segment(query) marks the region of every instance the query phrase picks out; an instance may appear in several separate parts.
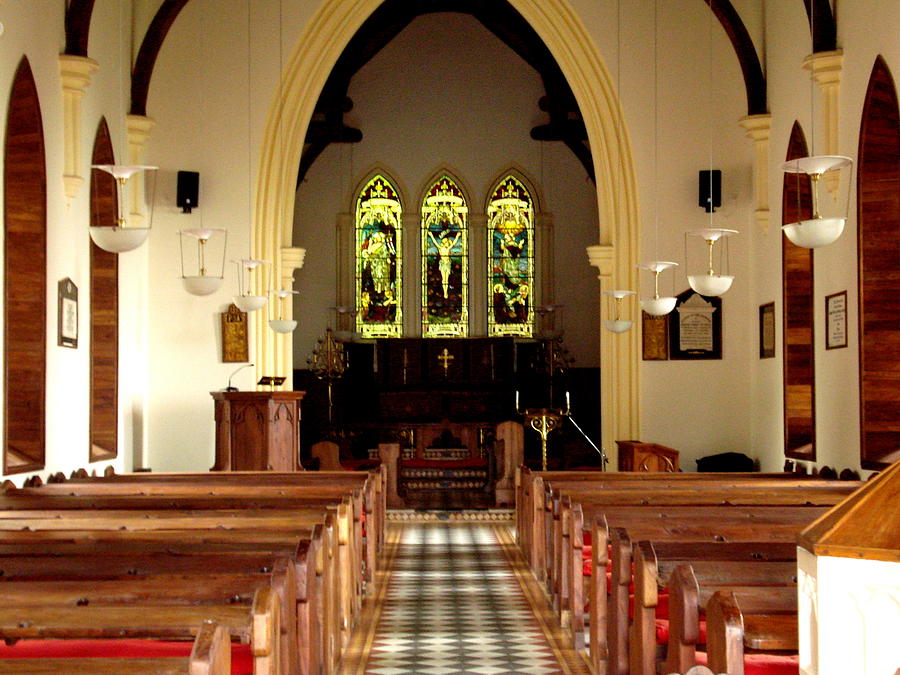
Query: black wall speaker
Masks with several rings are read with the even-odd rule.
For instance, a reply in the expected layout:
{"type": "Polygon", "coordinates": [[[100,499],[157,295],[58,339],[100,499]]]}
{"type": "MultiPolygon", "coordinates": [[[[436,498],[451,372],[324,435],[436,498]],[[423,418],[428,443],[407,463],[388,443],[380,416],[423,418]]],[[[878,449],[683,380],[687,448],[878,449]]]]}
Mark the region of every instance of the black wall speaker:
{"type": "Polygon", "coordinates": [[[192,208],[196,208],[199,204],[199,173],[188,171],[177,171],[177,192],[176,203],[178,207],[182,208],[184,213],[191,213],[192,208]]]}
{"type": "Polygon", "coordinates": [[[701,170],[699,173],[699,206],[705,209],[707,213],[714,212],[716,208],[721,206],[721,170],[701,170]]]}

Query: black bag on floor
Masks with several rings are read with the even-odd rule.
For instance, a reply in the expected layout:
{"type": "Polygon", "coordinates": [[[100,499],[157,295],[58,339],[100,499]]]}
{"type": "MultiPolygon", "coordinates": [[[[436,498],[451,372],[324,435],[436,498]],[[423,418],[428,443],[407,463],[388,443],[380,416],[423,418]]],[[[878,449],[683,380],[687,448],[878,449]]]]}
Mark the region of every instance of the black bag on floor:
{"type": "Polygon", "coordinates": [[[733,452],[727,452],[708,456],[696,460],[698,472],[751,472],[755,470],[755,465],[753,460],[745,454],[733,452]]]}

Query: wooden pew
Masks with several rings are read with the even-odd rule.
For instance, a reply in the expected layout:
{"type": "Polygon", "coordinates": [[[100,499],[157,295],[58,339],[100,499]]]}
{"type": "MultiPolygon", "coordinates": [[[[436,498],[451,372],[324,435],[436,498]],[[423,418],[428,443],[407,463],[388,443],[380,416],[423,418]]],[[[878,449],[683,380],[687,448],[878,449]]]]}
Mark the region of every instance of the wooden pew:
{"type": "Polygon", "coordinates": [[[207,518],[189,517],[191,529],[172,529],[175,524],[185,525],[183,515],[175,521],[164,518],[90,518],[76,511],[66,513],[66,518],[0,519],[0,546],[10,547],[10,552],[0,556],[0,570],[4,579],[42,579],[76,575],[83,578],[125,577],[140,574],[210,574],[214,572],[246,572],[273,569],[281,556],[292,563],[292,577],[297,580],[284,601],[293,606],[287,610],[287,621],[294,617],[291,635],[297,636],[292,650],[306,667],[306,672],[314,672],[320,658],[328,671],[336,663],[344,640],[340,605],[327,590],[340,588],[333,514],[326,514],[324,524],[301,530],[292,520],[288,531],[266,530],[261,519],[251,519],[252,529],[240,528],[220,526],[219,511],[207,518]],[[78,545],[103,556],[102,563],[90,558],[68,557],[78,545]],[[38,545],[42,552],[22,549],[25,544],[38,545]]]}
{"type": "Polygon", "coordinates": [[[637,506],[616,512],[612,510],[592,524],[593,557],[590,584],[590,624],[591,660],[597,672],[623,674],[628,672],[628,631],[629,585],[632,579],[632,538],[656,541],[690,542],[714,544],[718,542],[756,542],[793,544],[804,520],[810,522],[826,507],[670,507],[651,516],[651,507],[637,506]],[[606,563],[611,562],[611,592],[607,598],[606,563]],[[611,560],[607,551],[609,546],[612,553],[611,560]],[[770,511],[760,513],[760,508],[770,511]]]}
{"type": "Polygon", "coordinates": [[[792,594],[770,594],[771,605],[767,608],[758,605],[753,613],[742,611],[740,601],[733,591],[716,591],[707,605],[707,654],[709,667],[718,672],[726,672],[730,675],[744,675],[744,659],[746,649],[796,652],[798,648],[798,623],[796,614],[781,613],[782,608],[796,593],[795,589],[792,594]]]}
{"type": "MultiPolygon", "coordinates": [[[[714,594],[726,591],[734,596],[744,611],[768,613],[777,612],[779,618],[773,621],[776,632],[783,630],[782,616],[792,615],[795,622],[797,609],[796,580],[796,560],[782,563],[772,563],[724,561],[707,561],[678,564],[669,574],[667,585],[669,596],[669,635],[667,652],[662,671],[667,672],[686,669],[697,663],[696,649],[700,639],[700,619],[704,609],[714,594]]],[[[651,672],[655,675],[656,669],[650,650],[646,649],[638,672],[651,672]]],[[[757,622],[759,628],[764,628],[762,620],[757,622]]]]}
{"type": "Polygon", "coordinates": [[[278,675],[286,671],[281,668],[279,639],[280,629],[277,599],[270,589],[260,589],[255,595],[251,606],[230,604],[194,606],[148,605],[113,607],[96,607],[89,605],[52,605],[21,607],[4,603],[0,608],[0,638],[10,641],[24,639],[72,639],[85,638],[118,639],[124,638],[178,640],[196,638],[206,620],[216,621],[235,639],[250,643],[253,656],[254,675],[278,675]]]}
{"type": "Polygon", "coordinates": [[[167,657],[151,658],[0,658],[0,672],[21,675],[56,675],[63,673],[78,675],[106,675],[126,672],[130,675],[231,675],[231,649],[230,638],[225,627],[214,621],[205,620],[199,628],[188,658],[167,657]]]}
{"type": "MultiPolygon", "coordinates": [[[[296,572],[298,568],[284,552],[278,550],[279,542],[246,542],[241,550],[226,550],[215,553],[205,552],[205,544],[182,543],[177,551],[171,551],[174,539],[135,540],[132,533],[125,531],[109,533],[110,539],[89,539],[98,532],[59,531],[50,532],[8,532],[0,538],[4,552],[0,557],[0,590],[19,588],[23,593],[29,583],[37,592],[47,584],[103,584],[107,581],[120,584],[143,583],[148,591],[152,580],[159,585],[168,584],[189,603],[198,598],[238,599],[247,593],[247,584],[268,585],[278,597],[285,636],[282,659],[290,671],[316,672],[323,652],[320,623],[315,606],[318,590],[309,589],[309,584],[299,583],[296,572]],[[308,597],[304,603],[297,600],[298,588],[303,588],[308,597]],[[48,539],[47,534],[64,535],[68,540],[48,539]],[[226,595],[223,586],[231,590],[226,595]]],[[[176,530],[177,539],[185,539],[190,533],[176,530]]],[[[43,593],[38,593],[37,603],[42,603],[43,593]]],[[[297,547],[296,540],[287,544],[297,547]]],[[[169,595],[161,591],[163,600],[169,595]]],[[[307,551],[297,555],[300,560],[307,551]]]]}

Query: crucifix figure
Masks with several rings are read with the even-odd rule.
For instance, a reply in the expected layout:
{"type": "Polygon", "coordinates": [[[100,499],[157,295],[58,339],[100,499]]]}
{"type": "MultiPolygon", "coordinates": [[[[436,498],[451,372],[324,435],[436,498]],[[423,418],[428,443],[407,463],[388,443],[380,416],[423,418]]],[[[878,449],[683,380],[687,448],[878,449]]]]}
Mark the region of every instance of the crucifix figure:
{"type": "Polygon", "coordinates": [[[437,359],[442,362],[445,378],[448,376],[448,372],[450,363],[455,357],[449,353],[447,348],[445,347],[440,355],[438,355],[437,359]]]}

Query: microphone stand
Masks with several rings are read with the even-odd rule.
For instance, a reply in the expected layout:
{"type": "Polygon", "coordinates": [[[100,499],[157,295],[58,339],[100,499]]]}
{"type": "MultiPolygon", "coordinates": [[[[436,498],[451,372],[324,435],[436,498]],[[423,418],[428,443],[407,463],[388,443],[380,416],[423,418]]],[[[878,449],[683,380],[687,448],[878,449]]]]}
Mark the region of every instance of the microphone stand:
{"type": "Polygon", "coordinates": [[[233,387],[231,383],[234,376],[235,375],[242,370],[249,367],[252,367],[256,364],[252,363],[248,363],[250,364],[245,364],[236,369],[229,377],[227,386],[223,391],[230,392],[235,392],[240,390],[236,387],[233,387]]]}

